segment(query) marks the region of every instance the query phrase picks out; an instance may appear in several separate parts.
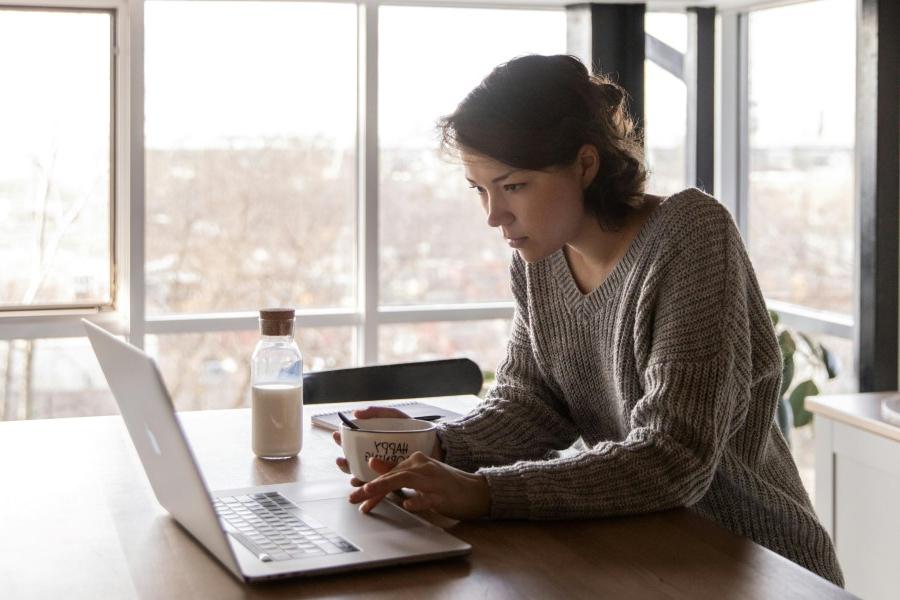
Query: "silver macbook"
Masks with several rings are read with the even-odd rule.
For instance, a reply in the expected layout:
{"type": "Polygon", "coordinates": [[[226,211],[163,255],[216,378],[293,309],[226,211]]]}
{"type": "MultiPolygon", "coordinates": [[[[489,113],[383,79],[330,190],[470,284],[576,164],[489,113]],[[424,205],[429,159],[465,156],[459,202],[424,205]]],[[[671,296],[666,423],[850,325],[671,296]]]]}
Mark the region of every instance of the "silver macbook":
{"type": "Polygon", "coordinates": [[[193,455],[156,364],[148,355],[90,322],[83,320],[89,339],[118,404],[125,423],[158,501],[189,533],[240,580],[254,581],[359,569],[462,555],[471,552],[471,546],[390,502],[382,502],[366,516],[348,502],[349,482],[271,485],[209,492],[193,455]]]}

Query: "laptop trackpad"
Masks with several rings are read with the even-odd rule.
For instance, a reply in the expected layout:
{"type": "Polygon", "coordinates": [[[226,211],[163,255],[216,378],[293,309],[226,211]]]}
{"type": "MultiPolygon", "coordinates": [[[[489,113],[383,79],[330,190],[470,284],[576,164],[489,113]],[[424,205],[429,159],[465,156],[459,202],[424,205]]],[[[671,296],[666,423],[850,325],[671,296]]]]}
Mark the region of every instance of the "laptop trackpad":
{"type": "Polygon", "coordinates": [[[412,516],[386,500],[381,501],[369,514],[361,514],[358,509],[359,504],[350,504],[346,498],[335,498],[315,501],[305,501],[299,504],[303,512],[309,514],[337,532],[349,535],[363,533],[376,533],[384,531],[426,526],[427,524],[412,516]]]}

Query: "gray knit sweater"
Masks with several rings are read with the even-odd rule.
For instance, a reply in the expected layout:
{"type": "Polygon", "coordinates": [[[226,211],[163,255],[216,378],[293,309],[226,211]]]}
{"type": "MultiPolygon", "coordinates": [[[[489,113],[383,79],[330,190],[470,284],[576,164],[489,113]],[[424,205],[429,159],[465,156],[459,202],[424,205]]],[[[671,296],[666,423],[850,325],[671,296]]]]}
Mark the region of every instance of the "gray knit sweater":
{"type": "Polygon", "coordinates": [[[598,288],[584,296],[578,289],[561,250],[530,265],[514,254],[511,270],[516,307],[506,358],[498,367],[496,383],[478,408],[457,422],[440,426],[440,438],[448,465],[485,475],[491,489],[493,518],[562,519],[634,514],[687,506],[736,533],[747,537],[841,586],[843,579],[831,541],[817,520],[787,446],[774,418],[781,384],[781,355],[757,280],[738,231],[728,211],[714,199],[694,188],[669,197],[653,211],[617,266],[598,288]],[[585,447],[576,453],[558,454],[581,437],[585,447]]]}

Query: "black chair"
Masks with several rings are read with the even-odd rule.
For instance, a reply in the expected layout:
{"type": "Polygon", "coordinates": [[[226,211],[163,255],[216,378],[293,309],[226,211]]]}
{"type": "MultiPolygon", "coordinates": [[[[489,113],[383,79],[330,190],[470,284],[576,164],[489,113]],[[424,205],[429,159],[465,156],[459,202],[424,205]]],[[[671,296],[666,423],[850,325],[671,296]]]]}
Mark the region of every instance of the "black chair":
{"type": "Polygon", "coordinates": [[[336,402],[387,400],[470,394],[477,394],[481,389],[484,378],[476,363],[469,359],[462,358],[331,370],[307,373],[303,378],[303,404],[316,404],[336,402]]]}

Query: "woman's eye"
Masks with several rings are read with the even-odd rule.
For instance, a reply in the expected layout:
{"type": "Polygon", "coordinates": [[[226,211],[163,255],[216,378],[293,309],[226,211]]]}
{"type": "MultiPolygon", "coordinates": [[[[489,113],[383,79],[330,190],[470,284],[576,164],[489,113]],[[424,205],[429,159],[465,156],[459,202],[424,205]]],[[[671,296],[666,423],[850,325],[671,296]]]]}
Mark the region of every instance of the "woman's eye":
{"type": "Polygon", "coordinates": [[[473,185],[468,187],[473,190],[474,190],[479,194],[483,194],[485,193],[485,189],[479,186],[473,185]]]}
{"type": "Polygon", "coordinates": [[[525,187],[526,183],[516,183],[512,184],[508,184],[504,185],[504,190],[510,192],[514,192],[525,187]]]}

